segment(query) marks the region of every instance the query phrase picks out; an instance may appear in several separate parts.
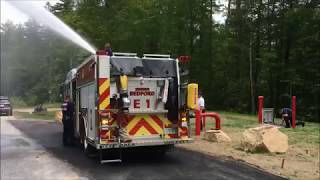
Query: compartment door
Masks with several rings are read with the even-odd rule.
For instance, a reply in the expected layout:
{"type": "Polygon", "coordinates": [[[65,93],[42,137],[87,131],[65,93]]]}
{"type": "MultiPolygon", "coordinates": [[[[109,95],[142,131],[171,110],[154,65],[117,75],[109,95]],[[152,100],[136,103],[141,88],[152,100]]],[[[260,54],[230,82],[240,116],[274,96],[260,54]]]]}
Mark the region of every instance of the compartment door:
{"type": "Polygon", "coordinates": [[[88,87],[88,121],[88,137],[93,140],[95,139],[96,133],[96,112],[95,108],[96,104],[95,103],[95,99],[96,91],[95,84],[93,84],[88,87]]]}

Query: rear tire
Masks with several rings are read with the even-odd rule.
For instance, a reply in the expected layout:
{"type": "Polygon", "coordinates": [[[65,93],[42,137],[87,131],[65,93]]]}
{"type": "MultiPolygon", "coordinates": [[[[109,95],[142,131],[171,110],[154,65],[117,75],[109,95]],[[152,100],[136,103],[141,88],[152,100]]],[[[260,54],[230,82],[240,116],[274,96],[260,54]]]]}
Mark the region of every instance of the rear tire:
{"type": "Polygon", "coordinates": [[[96,148],[89,144],[86,138],[85,138],[83,142],[83,146],[85,155],[89,157],[91,157],[96,154],[97,151],[96,148]]]}
{"type": "Polygon", "coordinates": [[[88,143],[87,136],[85,128],[85,118],[82,113],[79,117],[80,121],[78,122],[80,122],[79,126],[80,132],[79,131],[80,135],[79,141],[80,139],[80,145],[81,143],[84,151],[84,153],[87,157],[91,157],[96,155],[97,149],[90,144],[88,143]]]}

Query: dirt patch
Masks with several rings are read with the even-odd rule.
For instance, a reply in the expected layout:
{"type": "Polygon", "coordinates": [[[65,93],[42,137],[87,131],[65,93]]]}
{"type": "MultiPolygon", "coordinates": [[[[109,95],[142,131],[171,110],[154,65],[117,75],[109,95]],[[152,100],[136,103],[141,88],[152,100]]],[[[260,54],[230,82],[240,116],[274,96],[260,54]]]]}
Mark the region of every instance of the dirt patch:
{"type": "Polygon", "coordinates": [[[289,148],[286,154],[264,153],[251,153],[245,152],[241,150],[240,145],[243,129],[231,128],[224,128],[223,130],[229,135],[233,142],[225,143],[219,143],[209,142],[196,137],[195,143],[189,144],[183,144],[178,146],[186,149],[200,152],[215,156],[220,156],[226,158],[232,158],[237,160],[244,161],[248,163],[261,168],[271,173],[292,179],[319,179],[320,175],[319,169],[320,165],[319,160],[319,144],[293,144],[289,145],[289,148]],[[282,163],[284,160],[284,164],[282,169],[282,163]]]}

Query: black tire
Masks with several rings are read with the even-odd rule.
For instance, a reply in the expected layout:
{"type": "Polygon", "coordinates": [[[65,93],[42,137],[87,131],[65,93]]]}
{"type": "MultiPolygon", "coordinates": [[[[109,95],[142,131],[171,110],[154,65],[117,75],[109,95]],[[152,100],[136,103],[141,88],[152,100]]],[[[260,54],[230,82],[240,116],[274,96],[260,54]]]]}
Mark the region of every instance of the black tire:
{"type": "Polygon", "coordinates": [[[80,139],[80,145],[81,143],[85,154],[87,157],[91,157],[96,154],[97,150],[97,149],[90,144],[88,142],[86,137],[87,137],[84,124],[85,124],[85,117],[81,115],[80,118],[80,136],[79,141],[80,139]]]}
{"type": "Polygon", "coordinates": [[[92,145],[88,143],[86,139],[85,139],[83,144],[84,152],[87,157],[91,157],[97,153],[97,152],[96,148],[92,146],[92,145]]]}
{"type": "Polygon", "coordinates": [[[83,145],[85,137],[85,131],[84,122],[84,118],[81,114],[79,117],[79,141],[83,148],[83,145]]]}

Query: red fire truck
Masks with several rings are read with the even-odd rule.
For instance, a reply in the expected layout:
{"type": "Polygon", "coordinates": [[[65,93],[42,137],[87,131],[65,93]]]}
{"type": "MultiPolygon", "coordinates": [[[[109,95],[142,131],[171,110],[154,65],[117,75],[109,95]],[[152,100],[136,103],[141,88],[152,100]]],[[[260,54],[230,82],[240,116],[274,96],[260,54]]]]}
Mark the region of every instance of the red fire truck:
{"type": "Polygon", "coordinates": [[[74,137],[84,144],[85,153],[90,153],[94,151],[100,151],[100,159],[101,163],[121,161],[121,153],[123,148],[148,147],[152,146],[161,148],[165,151],[171,148],[176,144],[193,142],[190,137],[188,112],[196,108],[197,104],[197,84],[191,84],[181,83],[181,72],[187,72],[180,67],[180,64],[190,60],[186,55],[173,60],[169,55],[149,54],[144,54],[143,57],[139,57],[134,53],[113,53],[113,56],[100,55],[99,53],[91,56],[75,69],[70,71],[64,84],[64,95],[69,95],[75,104],[74,137]],[[105,158],[102,151],[112,149],[119,152],[118,158],[105,158]],[[127,133],[127,138],[122,138],[121,133],[127,133]]]}

